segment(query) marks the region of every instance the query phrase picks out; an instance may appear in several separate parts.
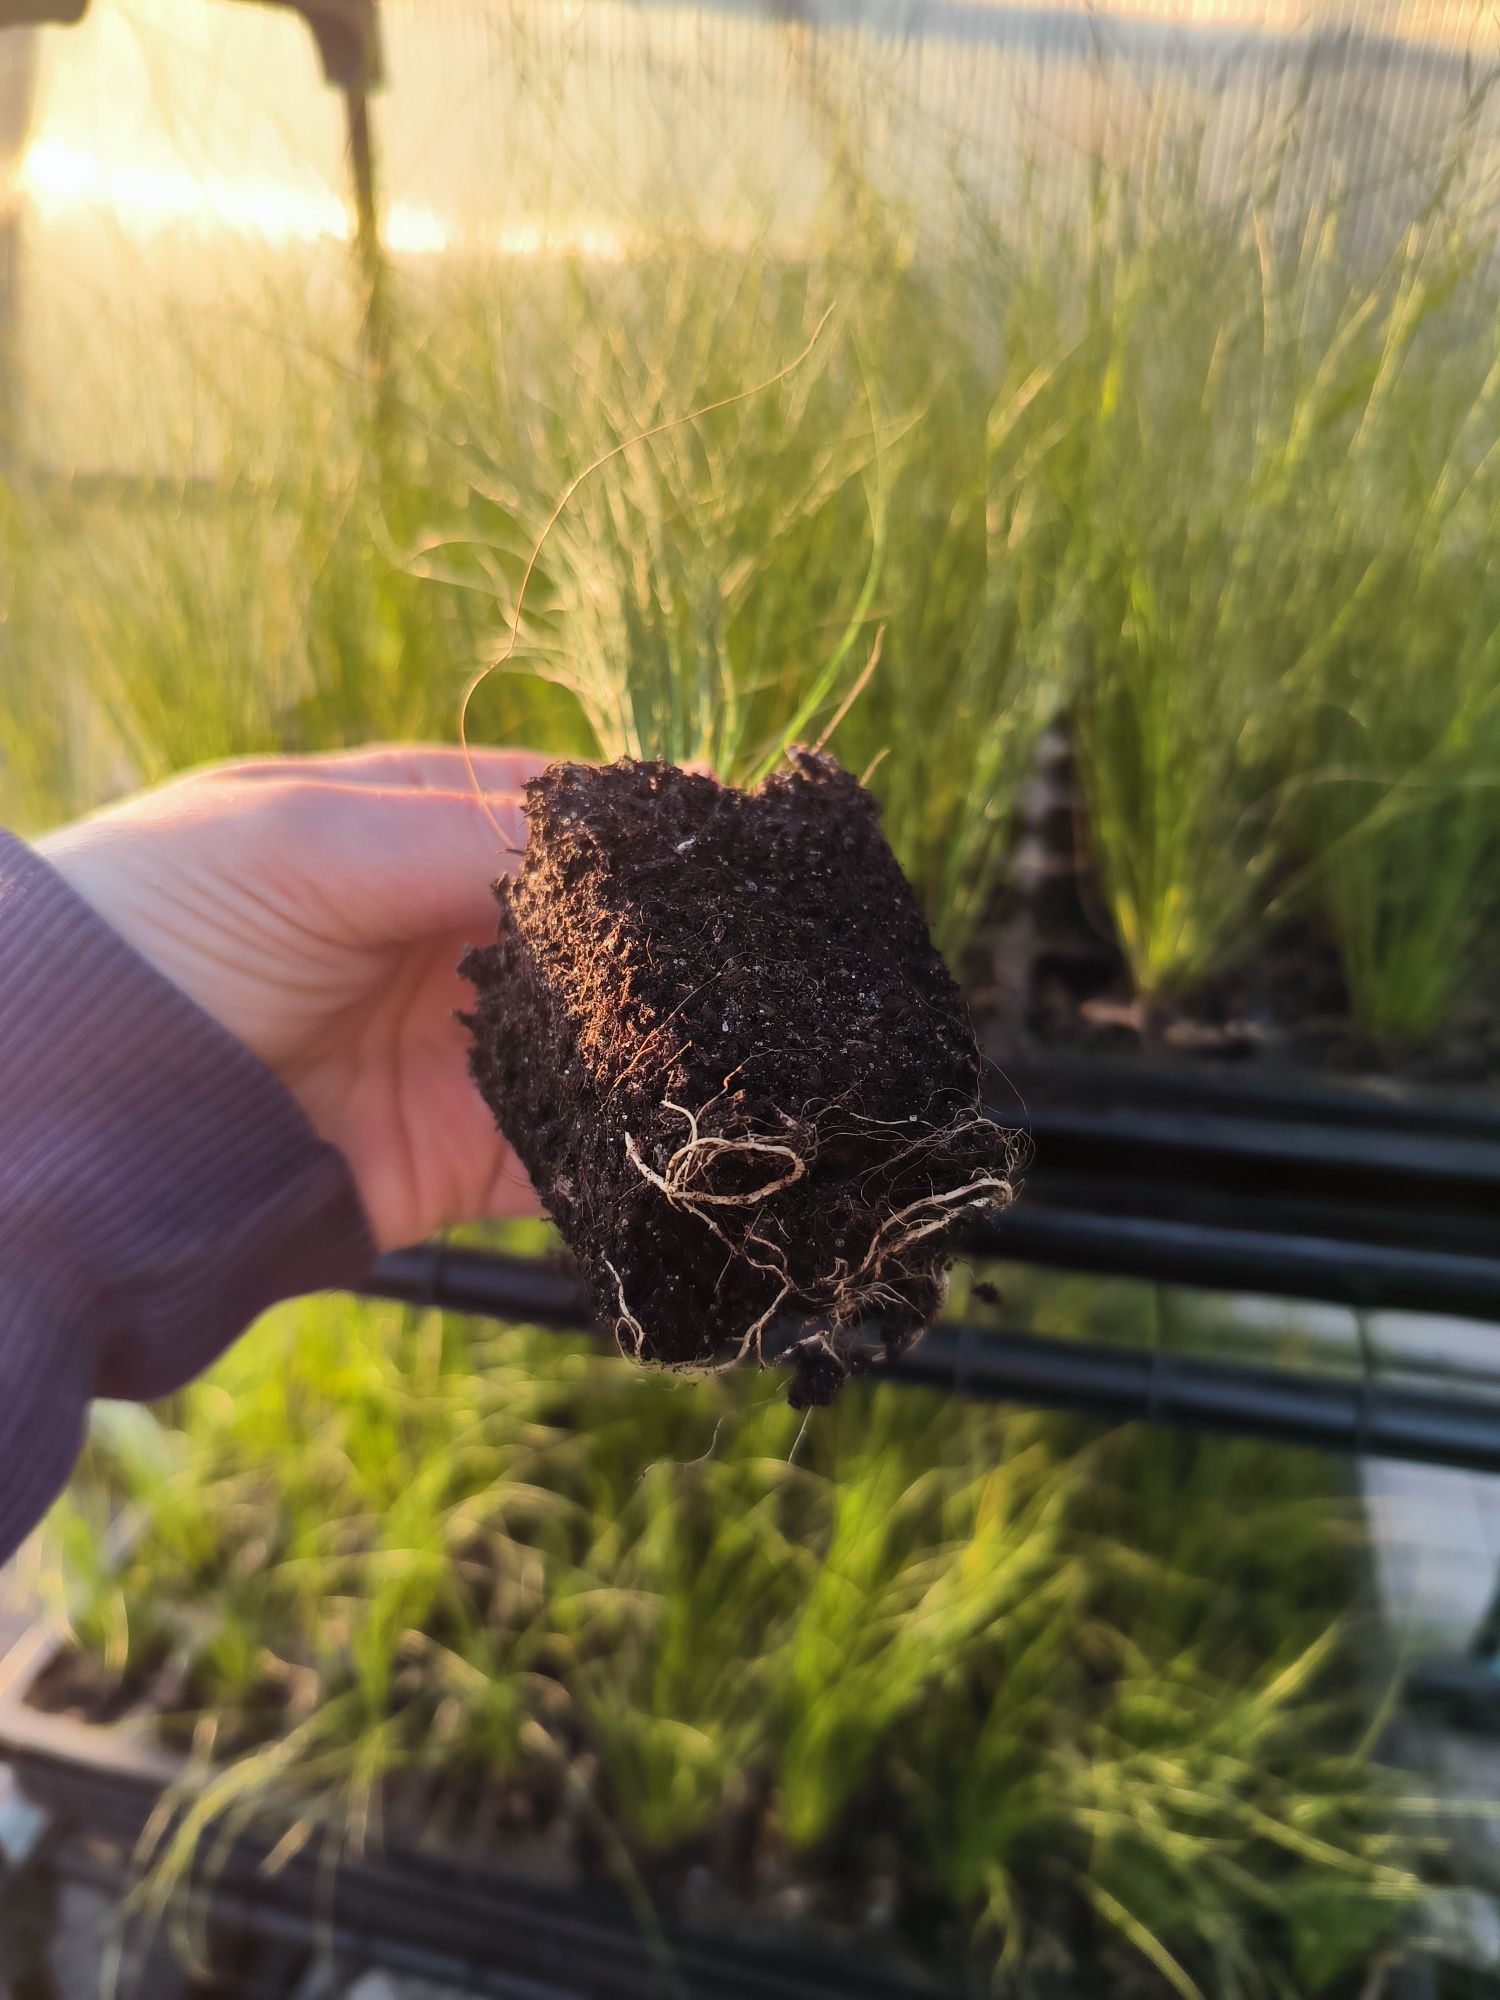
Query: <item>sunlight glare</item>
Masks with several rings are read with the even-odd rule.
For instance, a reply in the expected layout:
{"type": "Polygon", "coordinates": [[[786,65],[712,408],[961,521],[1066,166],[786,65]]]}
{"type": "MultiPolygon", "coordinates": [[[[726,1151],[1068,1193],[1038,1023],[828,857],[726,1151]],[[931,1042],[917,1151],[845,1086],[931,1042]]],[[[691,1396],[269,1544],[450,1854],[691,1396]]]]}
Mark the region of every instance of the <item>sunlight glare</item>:
{"type": "MultiPolygon", "coordinates": [[[[107,214],[132,234],[145,236],[180,225],[253,237],[272,245],[353,240],[354,220],[351,207],[327,188],[263,180],[235,180],[173,166],[147,166],[109,160],[43,134],[32,141],[21,161],[14,182],[44,219],[85,211],[107,214]]],[[[564,224],[549,218],[525,218],[501,227],[492,242],[504,257],[533,258],[575,254],[604,264],[625,261],[630,250],[620,233],[605,223],[583,218],[564,224]]],[[[382,218],[382,240],[397,255],[434,256],[459,247],[454,224],[430,207],[396,201],[382,218]]]]}
{"type": "MultiPolygon", "coordinates": [[[[328,188],[196,174],[180,167],[139,165],[101,158],[43,134],[30,144],[16,173],[16,185],[44,217],[79,210],[106,211],[133,233],[145,235],[180,224],[254,237],[273,245],[352,240],[354,225],[351,208],[328,188]]],[[[431,255],[451,247],[452,229],[435,210],[397,202],[383,221],[388,247],[401,254],[431,255]]]]}

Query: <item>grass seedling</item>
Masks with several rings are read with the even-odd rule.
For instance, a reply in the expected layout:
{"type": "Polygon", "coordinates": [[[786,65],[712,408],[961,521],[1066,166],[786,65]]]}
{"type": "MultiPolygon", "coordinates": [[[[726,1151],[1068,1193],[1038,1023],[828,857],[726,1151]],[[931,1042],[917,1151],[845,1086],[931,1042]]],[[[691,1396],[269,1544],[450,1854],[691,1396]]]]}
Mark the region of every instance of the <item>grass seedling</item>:
{"type": "Polygon", "coordinates": [[[816,1883],[819,1855],[855,1857],[876,1825],[894,1841],[900,1879],[962,1920],[984,1957],[1019,1976],[1072,1954],[1156,1990],[1256,1996],[1314,1989],[1394,1935],[1416,1890],[1390,1789],[1371,1762],[1344,1633],[1358,1583],[1340,1510],[1315,1459],[1129,1432],[1090,1438],[1075,1425],[859,1387],[799,1441],[799,1420],[752,1382],[649,1379],[553,1335],[469,1330],[439,1317],[319,1301],[281,1311],[180,1401],[164,1435],[100,1437],[88,1478],[141,1505],[142,1534],[117,1568],[73,1568],[73,1629],[177,1719],[198,1752],[183,1821],[159,1856],[152,1893],[163,1911],[232,1827],[252,1821],[286,1844],[328,1842],[330,1855],[502,1812],[518,1827],[591,1827],[640,1891],[656,1870],[753,1830],[779,1869],[816,1883]]]}
{"type": "Polygon", "coordinates": [[[1264,340],[1267,276],[1254,243],[1215,223],[1187,193],[1150,212],[1116,190],[1102,193],[1087,237],[1029,281],[1016,333],[1052,370],[1048,396],[1057,442],[1037,467],[1048,507],[1066,521],[1067,648],[1076,676],[1073,714],[1094,858],[1137,991],[1150,1002],[1197,982],[1245,945],[1261,909],[1274,854],[1258,807],[1274,775],[1288,706],[1278,687],[1292,664],[1282,635],[1266,630],[1297,557],[1297,523],[1290,487],[1276,485],[1271,467],[1295,413],[1277,396],[1264,340]]]}
{"type": "Polygon", "coordinates": [[[1372,1036],[1421,1037],[1446,1020],[1468,974],[1482,899],[1477,889],[1495,853],[1500,752],[1500,574],[1490,555],[1488,527],[1500,497],[1500,350],[1477,286],[1469,233],[1438,222],[1408,238],[1343,321],[1338,334],[1347,351],[1359,350],[1365,391],[1336,432],[1341,450],[1321,478],[1328,514],[1307,558],[1322,581],[1321,616],[1297,665],[1304,734],[1286,788],[1288,828],[1305,864],[1293,887],[1320,902],[1337,940],[1355,1023],[1372,1036]]]}

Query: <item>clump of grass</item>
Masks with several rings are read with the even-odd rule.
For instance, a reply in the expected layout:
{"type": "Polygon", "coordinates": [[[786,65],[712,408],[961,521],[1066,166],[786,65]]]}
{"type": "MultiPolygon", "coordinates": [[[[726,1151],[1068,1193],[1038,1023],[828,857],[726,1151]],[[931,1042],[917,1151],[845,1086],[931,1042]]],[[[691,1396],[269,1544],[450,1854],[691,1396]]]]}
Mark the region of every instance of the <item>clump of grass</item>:
{"type": "Polygon", "coordinates": [[[929,1702],[945,1707],[942,1691],[1034,1593],[1047,1594],[1058,1569],[1067,1569],[1067,1516],[1078,1473],[1036,1425],[1019,1425],[994,1464],[985,1461],[993,1427],[971,1413],[933,1406],[912,1410],[888,1397],[864,1410],[852,1436],[843,1436],[820,1562],[808,1580],[777,1676],[786,1731],[776,1750],[781,1823],[794,1845],[811,1850],[830,1839],[889,1747],[897,1745],[929,1702]]]}
{"type": "Polygon", "coordinates": [[[491,595],[495,653],[507,673],[519,669],[565,688],[579,705],[598,754],[707,762],[730,779],[750,779],[775,758],[780,742],[828,717],[873,629],[867,620],[884,548],[887,503],[879,422],[838,331],[819,333],[830,308],[818,279],[726,257],[699,245],[618,273],[571,272],[567,310],[573,328],[563,380],[485,402],[473,384],[513,381],[515,356],[484,366],[462,349],[450,389],[464,429],[472,515],[491,524],[424,551],[428,575],[446,566],[491,595]],[[563,495],[569,495],[541,546],[513,655],[501,645],[527,553],[563,495]],[[738,295],[743,309],[722,315],[725,294],[738,295]]]}
{"type": "Polygon", "coordinates": [[[1066,660],[1059,642],[1060,574],[1066,526],[1040,468],[1060,440],[1044,409],[1048,370],[1016,346],[999,363],[970,332],[995,312],[999,272],[978,255],[944,271],[902,265],[894,253],[874,292],[883,302],[861,318],[867,370],[896,433],[886,453],[891,492],[886,552],[873,610],[884,636],[879,668],[838,729],[833,745],[856,771],[866,770],[884,811],[887,833],[929,916],[939,948],[961,966],[979,941],[1008,858],[1015,805],[1039,736],[1065,699],[1066,660]]]}
{"type": "MultiPolygon", "coordinates": [[[[7,627],[9,739],[33,765],[23,817],[235,750],[322,747],[372,735],[451,735],[464,682],[502,640],[532,540],[570,479],[604,451],[767,376],[798,351],[831,302],[836,316],[804,366],[773,390],[624,450],[580,489],[542,551],[511,673],[493,675],[476,698],[473,733],[570,753],[663,754],[751,778],[790,732],[814,736],[838,719],[834,748],[870,778],[943,947],[960,959],[976,944],[1006,863],[1012,807],[1040,728],[1063,708],[1074,720],[1095,857],[1138,992],[1168,1001],[1249,952],[1284,913],[1332,925],[1357,1021],[1375,1033],[1426,1033],[1448,1013],[1470,965],[1477,902],[1466,886],[1493,854],[1498,593],[1485,530],[1496,501],[1494,324],[1471,231],[1435,215],[1372,269],[1319,217],[1294,241],[1202,201],[1191,184],[1102,182],[1087,223],[1017,250],[976,225],[961,254],[934,265],[846,163],[821,254],[794,268],[763,246],[734,258],[687,234],[622,270],[567,261],[514,277],[503,320],[473,274],[395,300],[402,362],[382,438],[372,438],[355,382],[321,359],[310,331],[296,369],[279,353],[261,385],[194,379],[226,478],[205,490],[190,437],[182,471],[138,506],[55,487],[14,578],[7,627]],[[877,668],[841,714],[882,632],[877,668]]],[[[11,495],[7,536],[29,517],[11,495]]]]}
{"type": "Polygon", "coordinates": [[[1430,1027],[1448,1008],[1466,956],[1468,898],[1457,889],[1490,842],[1495,706],[1494,592],[1476,523],[1494,503],[1494,338],[1471,233],[1440,215],[1415,228],[1374,271],[1344,246],[1335,218],[1314,216],[1294,242],[1273,233],[1270,207],[1218,211],[1187,183],[1102,184],[1087,228],[1023,259],[1002,326],[1008,353],[1034,363],[1040,437],[1024,498],[1066,525],[1053,634],[1064,656],[1095,861],[1136,989],[1148,1002],[1180,995],[1261,942],[1271,915],[1325,911],[1334,927],[1358,1019],[1401,1032],[1430,1027]],[[1436,889],[1421,856],[1440,855],[1436,889]]]}
{"type": "Polygon", "coordinates": [[[88,1480],[58,1516],[74,1632],[110,1673],[149,1687],[199,1754],[183,1821],[158,1863],[161,1902],[214,1832],[250,1819],[343,1847],[440,1823],[460,1829],[477,1796],[521,1800],[533,1826],[572,1816],[613,1841],[640,1880],[750,1824],[782,1878],[849,1879],[873,1825],[895,1840],[903,1894],[937,1899],[987,1962],[1018,1976],[1070,1952],[1079,1965],[1116,1962],[1143,1989],[1254,1997],[1350,1967],[1395,1932],[1415,1890],[1390,1791],[1370,1759],[1348,1657],[1347,1621],[1357,1583],[1337,1506],[1315,1461],[1247,1447],[1198,1447],[863,1388],[803,1436],[795,1414],[727,1378],[691,1386],[643,1377],[556,1336],[471,1329],[437,1316],[313,1302],[286,1309],[183,1398],[169,1430],[98,1437],[88,1480]],[[101,1565],[78,1522],[106,1496],[140,1510],[141,1534],[118,1566],[101,1565]]]}
{"type": "Polygon", "coordinates": [[[1265,342],[1271,272],[1254,238],[1216,220],[1187,195],[1150,211],[1114,190],[1103,191],[1085,236],[1029,273],[1007,329],[1048,372],[1049,419],[1057,441],[1038,471],[1068,527],[1065,556],[1068,625],[1063,639],[1076,673],[1073,715],[1093,847],[1112,917],[1138,993],[1150,999],[1184,989],[1244,948],[1262,911],[1275,853],[1262,803],[1280,767],[1289,710],[1284,688],[1297,660],[1285,613],[1298,568],[1303,510],[1316,504],[1286,459],[1298,409],[1277,380],[1279,358],[1265,342]]]}
{"type": "Polygon", "coordinates": [[[1031,399],[1028,384],[1007,374],[997,384],[972,337],[980,287],[967,264],[950,275],[914,258],[912,244],[845,158],[814,257],[792,265],[760,245],[731,257],[692,237],[673,240],[625,272],[588,273],[572,265],[553,277],[522,334],[473,310],[474,291],[463,292],[424,351],[424,401],[443,412],[436,429],[460,437],[465,516],[427,538],[413,560],[421,573],[466,586],[492,608],[491,654],[506,667],[478,689],[477,707],[517,670],[560,688],[578,708],[594,753],[704,761],[735,782],[762,774],[787,740],[834,730],[833,746],[855,770],[869,770],[894,844],[946,949],[960,955],[973,938],[1001,872],[1012,804],[1037,734],[1056,706],[1055,686],[1042,666],[1056,531],[1019,492],[1012,433],[1031,399]],[[505,642],[527,556],[560,497],[585,472],[542,544],[514,653],[505,642]],[[551,316],[569,324],[567,377],[556,381],[551,316]],[[811,333],[813,349],[773,388],[746,395],[801,353],[811,333]],[[691,424],[688,412],[732,399],[691,424]]]}
{"type": "Polygon", "coordinates": [[[300,670],[304,600],[293,581],[292,524],[260,495],[250,494],[242,505],[178,488],[150,498],[129,513],[86,503],[57,531],[73,569],[65,602],[73,616],[74,671],[120,759],[121,773],[130,783],[151,784],[192,763],[283,747],[307,687],[300,670]]]}
{"type": "Polygon", "coordinates": [[[1320,605],[1297,665],[1296,703],[1304,731],[1286,781],[1288,836],[1305,863],[1299,886],[1324,909],[1337,942],[1355,1023],[1373,1035],[1421,1037],[1440,1027],[1469,973],[1482,900],[1475,891],[1496,851],[1500,770],[1500,574],[1489,547],[1500,486],[1500,348],[1474,243],[1463,230],[1435,227],[1409,235],[1366,292],[1345,309],[1336,337],[1358,359],[1360,396],[1338,435],[1340,455],[1321,482],[1326,516],[1305,560],[1322,585],[1320,605]]]}

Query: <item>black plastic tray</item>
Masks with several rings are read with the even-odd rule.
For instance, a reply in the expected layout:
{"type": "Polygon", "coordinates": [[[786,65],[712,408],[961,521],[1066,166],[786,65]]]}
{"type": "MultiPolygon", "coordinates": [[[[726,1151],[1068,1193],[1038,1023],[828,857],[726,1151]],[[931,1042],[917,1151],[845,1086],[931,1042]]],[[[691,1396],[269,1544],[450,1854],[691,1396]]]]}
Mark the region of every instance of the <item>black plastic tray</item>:
{"type": "MultiPolygon", "coordinates": [[[[666,1921],[648,1937],[622,1890],[610,1883],[562,1889],[437,1849],[346,1860],[330,1871],[318,1854],[303,1852],[269,1874],[265,1866],[276,1836],[249,1829],[215,1850],[212,1870],[198,1886],[210,1911],[241,1931],[444,1980],[505,2000],[934,2000],[959,1991],[892,1968],[891,1954],[778,1941],[756,1929],[715,1930],[666,1921]]],[[[66,1831],[132,1847],[186,1769],[137,1725],[95,1725],[35,1709],[28,1698],[59,1649],[47,1629],[36,1626],[0,1665],[0,1761],[9,1762],[25,1796],[66,1831]]],[[[100,1868],[83,1841],[80,1870],[96,1881],[100,1868]]]]}

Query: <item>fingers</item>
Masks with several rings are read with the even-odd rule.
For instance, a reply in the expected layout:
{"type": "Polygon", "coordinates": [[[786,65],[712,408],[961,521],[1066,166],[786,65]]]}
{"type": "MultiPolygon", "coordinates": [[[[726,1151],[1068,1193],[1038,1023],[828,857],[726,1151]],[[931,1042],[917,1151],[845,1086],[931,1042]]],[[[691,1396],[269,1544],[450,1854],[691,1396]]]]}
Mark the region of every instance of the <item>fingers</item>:
{"type": "Polygon", "coordinates": [[[273,756],[241,759],[214,769],[213,777],[253,781],[324,778],[348,785],[401,786],[421,791],[458,791],[477,783],[485,791],[515,792],[552,760],[539,753],[521,749],[472,748],[467,754],[457,745],[395,743],[363,746],[356,749],[288,758],[273,756]]]}
{"type": "Polygon", "coordinates": [[[327,925],[368,945],[404,943],[441,932],[461,933],[468,942],[491,937],[497,917],[491,887],[496,878],[513,872],[525,850],[527,832],[522,799],[514,792],[479,795],[467,790],[437,791],[311,780],[302,775],[284,789],[267,785],[258,843],[295,870],[324,911],[327,925]]]}

